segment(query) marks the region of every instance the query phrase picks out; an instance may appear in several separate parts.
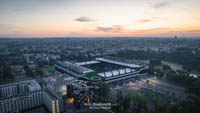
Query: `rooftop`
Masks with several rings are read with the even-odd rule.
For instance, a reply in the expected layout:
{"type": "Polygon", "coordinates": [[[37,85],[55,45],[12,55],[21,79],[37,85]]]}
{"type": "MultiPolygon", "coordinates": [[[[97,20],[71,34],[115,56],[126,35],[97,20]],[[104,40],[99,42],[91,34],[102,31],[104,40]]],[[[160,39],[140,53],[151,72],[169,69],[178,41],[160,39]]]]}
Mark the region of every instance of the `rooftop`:
{"type": "Polygon", "coordinates": [[[112,60],[103,58],[96,58],[97,61],[100,61],[107,62],[120,65],[125,66],[132,68],[139,68],[143,66],[135,64],[127,63],[119,61],[112,60]]]}
{"type": "Polygon", "coordinates": [[[40,85],[34,80],[28,80],[26,81],[18,82],[10,84],[1,85],[0,88],[7,87],[20,84],[26,84],[28,87],[30,92],[31,91],[36,91],[41,89],[40,85]]]}

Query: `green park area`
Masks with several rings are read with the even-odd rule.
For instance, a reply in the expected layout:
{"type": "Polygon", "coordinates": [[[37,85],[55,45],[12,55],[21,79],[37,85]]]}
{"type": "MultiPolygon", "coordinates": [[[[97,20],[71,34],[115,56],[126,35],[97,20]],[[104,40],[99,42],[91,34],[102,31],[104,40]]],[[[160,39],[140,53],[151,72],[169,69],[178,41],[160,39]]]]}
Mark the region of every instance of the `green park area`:
{"type": "Polygon", "coordinates": [[[54,66],[50,66],[46,67],[43,67],[39,69],[45,74],[46,73],[52,72],[56,69],[55,68],[54,66]]]}

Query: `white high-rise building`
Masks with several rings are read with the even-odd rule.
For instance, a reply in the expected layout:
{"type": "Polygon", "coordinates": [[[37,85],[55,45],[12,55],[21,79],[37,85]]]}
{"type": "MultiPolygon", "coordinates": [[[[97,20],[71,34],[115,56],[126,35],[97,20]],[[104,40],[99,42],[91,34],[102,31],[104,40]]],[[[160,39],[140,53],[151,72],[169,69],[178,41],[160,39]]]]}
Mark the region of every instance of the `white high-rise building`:
{"type": "Polygon", "coordinates": [[[5,85],[0,86],[0,113],[11,113],[21,111],[29,108],[36,107],[41,105],[45,105],[48,109],[50,111],[53,113],[58,113],[62,112],[64,108],[62,103],[63,103],[62,97],[61,97],[55,93],[50,89],[41,89],[40,85],[34,80],[30,80],[28,81],[27,81],[16,83],[5,85]]]}

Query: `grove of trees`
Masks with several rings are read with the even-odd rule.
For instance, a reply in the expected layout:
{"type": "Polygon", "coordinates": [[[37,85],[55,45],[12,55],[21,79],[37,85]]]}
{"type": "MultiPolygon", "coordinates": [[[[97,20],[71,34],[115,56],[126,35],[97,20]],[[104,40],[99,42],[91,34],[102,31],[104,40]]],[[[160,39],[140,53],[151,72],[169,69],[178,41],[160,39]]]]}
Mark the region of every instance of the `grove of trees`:
{"type": "Polygon", "coordinates": [[[0,60],[0,80],[6,80],[11,79],[11,81],[14,77],[12,73],[12,70],[10,65],[6,64],[5,63],[3,59],[1,57],[0,60]]]}
{"type": "Polygon", "coordinates": [[[125,50],[121,51],[117,54],[113,54],[112,56],[124,58],[131,59],[147,60],[154,59],[168,61],[176,63],[183,65],[184,69],[187,69],[185,70],[189,71],[193,70],[200,71],[200,51],[191,48],[183,47],[185,48],[181,47],[183,48],[178,48],[173,51],[169,52],[157,52],[150,50],[146,51],[138,50],[125,50]],[[194,51],[195,51],[195,54],[191,52],[194,51]]]}
{"type": "Polygon", "coordinates": [[[147,104],[147,99],[143,95],[139,93],[123,95],[124,94],[120,91],[118,91],[117,94],[117,102],[116,100],[117,106],[113,106],[112,109],[115,113],[199,113],[200,111],[199,104],[200,106],[200,97],[196,95],[192,94],[188,95],[188,97],[187,98],[176,103],[161,103],[157,97],[152,97],[152,104],[151,106],[148,102],[147,104]]]}

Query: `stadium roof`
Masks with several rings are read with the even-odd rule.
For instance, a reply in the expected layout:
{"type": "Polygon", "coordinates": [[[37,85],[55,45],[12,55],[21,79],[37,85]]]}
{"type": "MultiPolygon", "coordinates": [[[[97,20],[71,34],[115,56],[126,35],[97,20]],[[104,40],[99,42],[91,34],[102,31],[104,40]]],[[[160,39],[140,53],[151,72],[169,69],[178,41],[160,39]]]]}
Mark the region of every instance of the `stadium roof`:
{"type": "Polygon", "coordinates": [[[96,58],[97,61],[101,61],[111,63],[120,65],[125,66],[132,68],[138,68],[143,66],[140,65],[133,64],[121,62],[120,61],[116,61],[108,59],[102,58],[96,58]]]}

